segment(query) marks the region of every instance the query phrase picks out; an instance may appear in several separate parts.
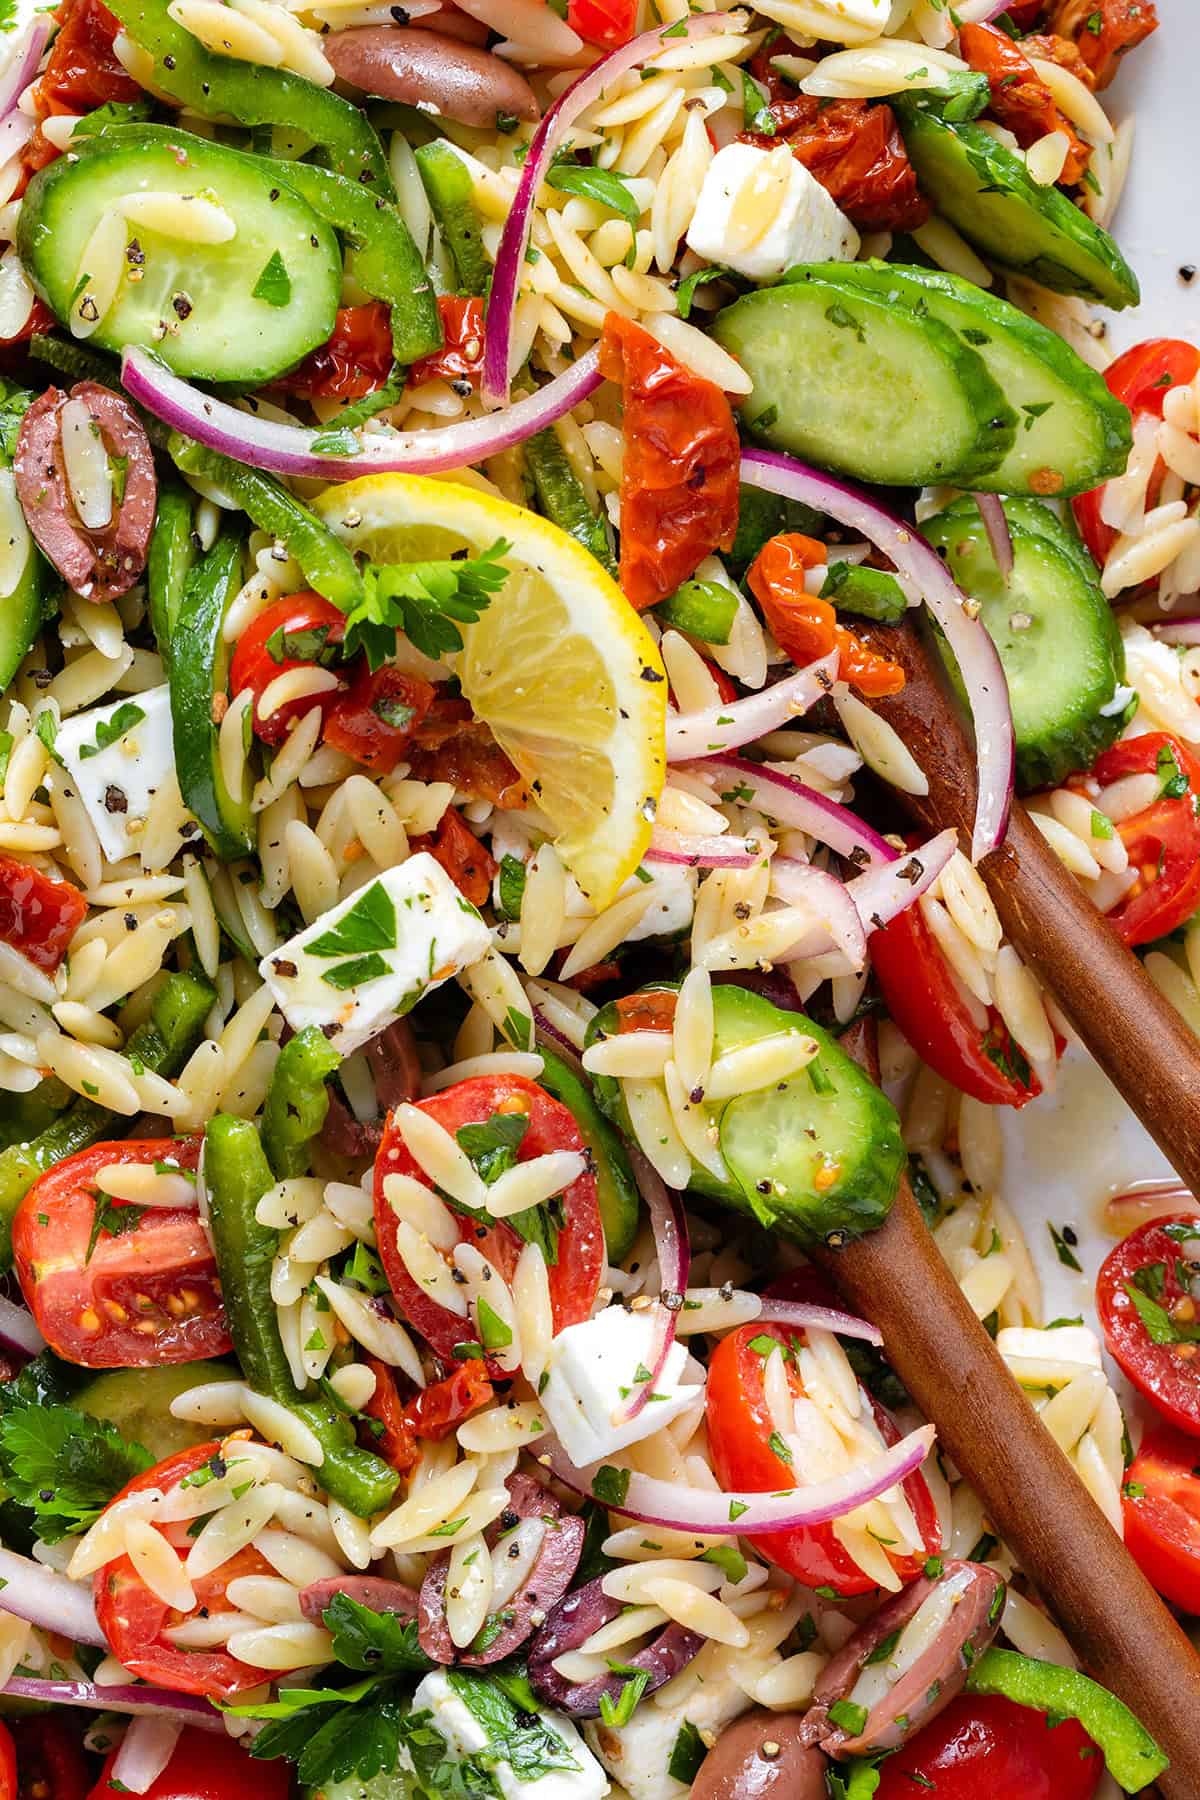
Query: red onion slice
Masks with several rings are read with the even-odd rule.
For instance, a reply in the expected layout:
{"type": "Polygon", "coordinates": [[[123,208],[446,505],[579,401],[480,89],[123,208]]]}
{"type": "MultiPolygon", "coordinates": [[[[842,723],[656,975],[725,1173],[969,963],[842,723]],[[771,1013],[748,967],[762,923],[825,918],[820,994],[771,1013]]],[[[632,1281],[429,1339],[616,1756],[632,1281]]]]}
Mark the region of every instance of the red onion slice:
{"type": "Polygon", "coordinates": [[[718,705],[699,713],[669,715],[666,730],[667,761],[671,763],[727,753],[753,742],[806,712],[831,689],[837,672],[838,655],[835,651],[774,685],[737,701],[718,705]]]}
{"type": "Polygon", "coordinates": [[[743,483],[803,502],[867,538],[888,557],[911,606],[923,601],[934,615],[958,663],[974,722],[978,771],[978,794],[972,846],[972,859],[978,861],[997,847],[1005,835],[1014,782],[1014,734],[1006,680],[995,646],[981,623],[967,611],[967,601],[937,554],[914,527],[851,486],[778,452],[752,450],[742,453],[741,476],[743,483]]]}
{"type": "Polygon", "coordinates": [[[360,438],[361,449],[347,455],[322,455],[313,445],[336,427],[313,429],[281,423],[243,411],[203,392],[170,371],[146,349],[135,347],[123,352],[122,381],[129,395],[169,426],[238,461],[273,472],[332,480],[347,480],[363,474],[396,472],[433,473],[467,467],[521,442],[570,411],[600,384],[597,349],[590,349],[566,372],[492,417],[462,421],[437,429],[360,438]]]}
{"type": "Polygon", "coordinates": [[[545,1041],[548,1048],[568,1064],[570,1068],[590,1086],[590,1080],[582,1066],[580,1051],[560,1029],[552,1024],[541,1009],[534,1007],[532,1013],[536,1035],[545,1041]]]}
{"type": "Polygon", "coordinates": [[[167,1767],[173,1755],[183,1728],[183,1720],[161,1715],[142,1715],[133,1720],[122,1742],[111,1772],[109,1785],[119,1792],[124,1791],[140,1795],[146,1794],[167,1767]]]}
{"type": "Polygon", "coordinates": [[[776,856],[771,863],[772,892],[788,905],[811,910],[816,914],[813,926],[795,946],[779,953],[775,960],[789,962],[799,957],[821,954],[831,946],[843,954],[855,973],[863,968],[867,954],[867,933],[849,889],[829,872],[789,857],[776,856]]]}
{"type": "Polygon", "coordinates": [[[79,1706],[102,1712],[110,1711],[135,1715],[159,1715],[177,1717],[182,1723],[217,1732],[224,1732],[223,1716],[206,1699],[152,1685],[133,1684],[114,1686],[97,1686],[91,1682],[14,1676],[0,1689],[1,1693],[20,1699],[55,1705],[79,1706]]]}
{"type": "Polygon", "coordinates": [[[1153,624],[1150,628],[1153,635],[1162,642],[1187,646],[1200,645],[1200,617],[1192,616],[1161,624],[1153,624]]]}
{"type": "Polygon", "coordinates": [[[93,1603],[91,1582],[77,1583],[61,1573],[9,1550],[0,1548],[0,1580],[4,1583],[0,1598],[0,1609],[42,1628],[70,1638],[76,1642],[108,1650],[107,1641],[97,1621],[93,1603]]]}
{"type": "Polygon", "coordinates": [[[641,1151],[630,1144],[629,1157],[637,1184],[649,1211],[662,1287],[654,1308],[655,1335],[646,1362],[651,1377],[634,1385],[631,1393],[614,1414],[614,1424],[622,1425],[639,1416],[655,1387],[675,1338],[676,1322],[687,1285],[690,1262],[690,1250],[686,1218],[681,1196],[667,1187],[641,1151]]]}
{"type": "Polygon", "coordinates": [[[883,1337],[878,1328],[868,1321],[835,1309],[803,1302],[764,1298],[761,1312],[755,1318],[754,1323],[772,1323],[804,1329],[821,1329],[835,1334],[868,1342],[878,1348],[883,1347],[883,1337]]]}
{"type": "Polygon", "coordinates": [[[867,930],[879,929],[906,909],[930,889],[954,854],[958,843],[956,830],[949,828],[905,856],[893,852],[893,860],[885,866],[874,866],[848,883],[848,890],[867,930]]]}
{"type": "Polygon", "coordinates": [[[753,866],[758,854],[746,838],[733,835],[701,836],[683,833],[655,825],[650,848],[643,856],[645,863],[691,867],[744,869],[753,866]]]}
{"type": "Polygon", "coordinates": [[[51,21],[44,13],[33,18],[24,40],[11,50],[12,59],[4,73],[0,77],[0,121],[6,120],[14,113],[20,95],[34,78],[51,30],[51,21]]]}
{"type": "Polygon", "coordinates": [[[35,1356],[46,1348],[46,1343],[34,1320],[26,1308],[0,1295],[0,1346],[17,1351],[24,1355],[35,1356]]]}
{"type": "Polygon", "coordinates": [[[828,846],[859,868],[893,860],[897,853],[880,834],[845,807],[814,790],[796,778],[739,757],[715,756],[695,762],[696,773],[707,775],[717,774],[729,778],[729,787],[735,791],[748,790],[754,806],[784,827],[803,831],[828,846]]]}
{"type": "Polygon", "coordinates": [[[1007,587],[1013,568],[1013,545],[1011,533],[1001,500],[998,495],[980,492],[975,492],[973,496],[984,524],[992,554],[1003,582],[1007,587]]]}
{"type": "Polygon", "coordinates": [[[599,1498],[611,1510],[644,1523],[706,1536],[753,1536],[817,1524],[843,1516],[901,1483],[920,1467],[933,1443],[936,1429],[926,1424],[863,1465],[827,1481],[782,1492],[764,1493],[745,1490],[719,1492],[685,1487],[612,1465],[593,1464],[583,1470],[575,1467],[555,1442],[545,1454],[545,1462],[557,1479],[582,1496],[599,1498]],[[629,1480],[620,1499],[614,1498],[613,1476],[627,1476],[629,1480]],[[600,1495],[594,1494],[593,1482],[604,1470],[600,1495]]]}
{"type": "Polygon", "coordinates": [[[728,29],[728,14],[693,15],[681,23],[644,32],[588,68],[547,110],[531,141],[514,201],[505,223],[497,253],[486,314],[481,392],[485,404],[500,408],[508,402],[513,319],[537,193],[559,144],[578,116],[601,95],[607,86],[626,72],[650,60],[658,52],[676,47],[679,43],[728,29]]]}

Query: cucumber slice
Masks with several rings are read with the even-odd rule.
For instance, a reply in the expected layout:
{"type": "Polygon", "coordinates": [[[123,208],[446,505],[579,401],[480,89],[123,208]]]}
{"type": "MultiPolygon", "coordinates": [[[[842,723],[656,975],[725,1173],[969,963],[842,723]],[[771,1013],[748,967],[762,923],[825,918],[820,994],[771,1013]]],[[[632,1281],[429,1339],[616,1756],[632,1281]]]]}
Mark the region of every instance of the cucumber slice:
{"type": "Polygon", "coordinates": [[[1087,365],[1059,336],[998,297],[957,276],[938,271],[874,263],[822,265],[822,277],[850,291],[864,289],[888,301],[933,316],[958,333],[980,355],[1020,422],[1012,448],[996,467],[975,478],[975,487],[1007,494],[1072,494],[1087,491],[1124,470],[1132,442],[1129,410],[1111,393],[1100,374],[1087,365]]]}
{"type": "Polygon", "coordinates": [[[211,194],[234,221],[237,232],[227,243],[188,243],[155,230],[126,228],[144,254],[144,264],[128,265],[115,299],[89,340],[92,346],[117,352],[130,344],[152,348],[181,376],[257,385],[285,371],[328,338],[335,323],[342,285],[342,258],[336,234],[267,162],[183,132],[169,131],[153,142],[100,136],[89,140],[81,156],[60,158],[34,176],[21,207],[18,250],[34,284],[62,322],[67,322],[84,266],[89,241],[101,219],[134,193],[211,194]],[[260,280],[269,266],[280,278],[268,285],[260,280]],[[255,297],[261,284],[270,297],[255,297]]]}
{"type": "Polygon", "coordinates": [[[609,1263],[619,1264],[629,1252],[636,1237],[640,1210],[640,1196],[625,1149],[616,1130],[598,1107],[587,1078],[576,1074],[560,1057],[542,1047],[544,1067],[539,1084],[570,1110],[594,1162],[597,1191],[609,1263]]]}
{"type": "MultiPolygon", "coordinates": [[[[47,616],[43,580],[45,567],[32,538],[26,529],[27,549],[15,581],[9,592],[0,597],[0,690],[5,689],[13,679],[22,661],[34,642],[47,616]]],[[[16,505],[12,473],[6,456],[0,450],[0,482],[8,487],[10,503],[16,505]]]]}
{"type": "MultiPolygon", "coordinates": [[[[1015,733],[1017,786],[1023,792],[1059,783],[1072,771],[1089,767],[1097,755],[1119,737],[1125,721],[1124,709],[1112,710],[1117,691],[1125,679],[1124,649],[1115,618],[1095,579],[1061,543],[1023,528],[1008,513],[1015,563],[1007,586],[998,571],[975,503],[962,501],[924,524],[924,535],[945,555],[956,580],[981,606],[981,620],[995,643],[1008,681],[1015,733]]],[[[956,667],[940,636],[937,641],[952,680],[960,686],[956,667]]]]}
{"type": "Polygon", "coordinates": [[[226,694],[228,648],[221,633],[226,610],[241,581],[241,544],[232,534],[224,534],[188,576],[171,645],[169,680],[176,772],[183,801],[196,818],[216,855],[228,862],[250,853],[255,845],[248,775],[243,773],[243,793],[233,796],[226,785],[218,752],[218,729],[213,717],[214,696],[226,694]]]}
{"type": "Polygon", "coordinates": [[[82,1414],[114,1424],[126,1440],[141,1443],[159,1461],[212,1438],[212,1428],[177,1419],[169,1412],[172,1401],[197,1385],[240,1378],[236,1369],[221,1361],[203,1361],[172,1366],[110,1371],[92,1378],[75,1396],[72,1403],[82,1414]]]}
{"type": "Polygon", "coordinates": [[[1029,176],[1024,161],[975,124],[950,125],[932,113],[902,101],[895,107],[907,149],[923,192],[937,210],[986,258],[1056,291],[1088,299],[1116,310],[1139,304],[1139,282],[1110,235],[1095,224],[1057,188],[1040,186],[1029,176]]]}
{"type": "MultiPolygon", "coordinates": [[[[1070,510],[1065,508],[1065,518],[1050,505],[1035,499],[1007,496],[1003,500],[1004,511],[1011,526],[1031,535],[1047,539],[1071,558],[1085,579],[1094,583],[1099,579],[1099,571],[1077,530],[1070,510]]],[[[977,518],[977,509],[971,497],[963,495],[955,500],[944,510],[949,516],[977,518]]]]}
{"type": "Polygon", "coordinates": [[[865,292],[850,297],[844,288],[805,268],[790,283],[744,296],[716,316],[712,334],[738,360],[754,382],[753,393],[741,403],[749,430],[764,442],[851,477],[891,485],[917,486],[947,483],[968,487],[1005,457],[1014,443],[1016,419],[979,355],[939,320],[899,309],[865,292]]]}

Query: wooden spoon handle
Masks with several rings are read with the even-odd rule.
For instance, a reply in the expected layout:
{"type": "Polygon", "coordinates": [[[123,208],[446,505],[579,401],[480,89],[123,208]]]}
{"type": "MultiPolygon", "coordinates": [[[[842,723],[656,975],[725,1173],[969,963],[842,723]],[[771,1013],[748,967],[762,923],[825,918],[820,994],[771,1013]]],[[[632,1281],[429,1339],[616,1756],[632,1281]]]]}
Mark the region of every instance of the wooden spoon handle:
{"type": "MultiPolygon", "coordinates": [[[[1173,1006],[1159,993],[1139,962],[1105,923],[1019,803],[1015,803],[1005,843],[979,865],[1007,935],[1062,1008],[1086,1046],[1194,1194],[1200,1194],[1200,1044],[1173,1006]]],[[[897,729],[930,781],[927,798],[904,797],[906,805],[922,824],[934,830],[956,825],[965,846],[969,843],[976,799],[975,759],[959,717],[914,626],[864,632],[873,646],[905,666],[907,683],[898,695],[871,703],[876,711],[897,729]]]]}

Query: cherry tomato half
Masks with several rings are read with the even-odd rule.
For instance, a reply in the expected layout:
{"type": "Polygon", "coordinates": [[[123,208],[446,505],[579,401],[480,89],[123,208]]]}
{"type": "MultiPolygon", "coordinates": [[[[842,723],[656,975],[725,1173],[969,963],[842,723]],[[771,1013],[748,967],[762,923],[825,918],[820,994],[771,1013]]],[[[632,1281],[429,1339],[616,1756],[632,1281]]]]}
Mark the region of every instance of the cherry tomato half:
{"type": "Polygon", "coordinates": [[[389,774],[405,755],[416,730],[434,702],[435,690],[432,684],[387,664],[372,673],[364,657],[351,666],[349,688],[336,696],[325,718],[323,740],[378,774],[389,774]]]}
{"type": "Polygon", "coordinates": [[[1168,935],[1192,916],[1200,903],[1200,763],[1179,739],[1159,731],[1121,740],[1098,759],[1091,773],[1103,786],[1135,774],[1158,775],[1164,789],[1156,801],[1116,825],[1138,879],[1106,919],[1127,945],[1138,946],[1168,935]]]}
{"type": "MultiPolygon", "coordinates": [[[[90,1770],[81,1745],[81,1729],[61,1717],[31,1717],[12,1719],[10,1728],[16,1747],[18,1782],[15,1792],[19,1800],[85,1800],[91,1777],[90,1770]]],[[[4,1786],[0,1752],[0,1800],[6,1800],[7,1792],[4,1786]]]]}
{"type": "Polygon", "coordinates": [[[728,398],[718,386],[690,372],[639,326],[613,313],[606,315],[600,347],[601,373],[622,386],[625,451],[620,493],[621,511],[620,584],[629,602],[640,612],[674,592],[711,551],[732,548],[738,520],[740,450],[737,428],[728,398]]]}
{"type": "Polygon", "coordinates": [[[869,941],[871,962],[889,1012],[898,1028],[931,1068],[962,1091],[986,1104],[1022,1107],[1041,1092],[1041,1085],[994,1010],[990,1012],[988,1029],[982,1032],[956,989],[949,967],[916,903],[873,932],[869,941]]]}
{"type": "Polygon", "coordinates": [[[443,343],[440,349],[419,360],[409,368],[406,385],[412,389],[430,380],[465,381],[473,388],[478,388],[482,375],[484,302],[477,296],[439,295],[437,302],[443,333],[443,343]]]}
{"type": "Polygon", "coordinates": [[[412,838],[409,846],[414,850],[426,850],[433,855],[468,900],[477,907],[485,904],[491,894],[492,884],[499,866],[486,847],[472,832],[456,809],[448,807],[434,833],[412,838]]]}
{"type": "Polygon", "coordinates": [[[870,698],[898,693],[905,684],[904,670],[863,645],[853,633],[839,623],[833,605],[807,592],[807,570],[826,564],[827,546],[800,533],[783,533],[765,543],[747,574],[748,585],[759,600],[775,640],[800,667],[837,649],[839,653],[838,675],[870,698]]]}
{"type": "Polygon", "coordinates": [[[345,636],[345,614],[314,592],[305,590],[277,599],[253,619],[240,638],[232,660],[229,683],[235,696],[248,687],[254,695],[253,729],[261,740],[274,746],[282,743],[295,723],[315,707],[326,717],[345,690],[345,679],[319,693],[283,702],[264,717],[259,709],[263,695],[279,676],[293,670],[324,664],[345,636]]]}
{"type": "Polygon", "coordinates": [[[912,1800],[929,1790],[940,1800],[1040,1800],[1091,1800],[1105,1770],[1102,1758],[1076,1719],[1057,1722],[998,1697],[958,1696],[905,1746],[883,1760],[875,1800],[912,1800]]]}
{"type": "MultiPolygon", "coordinates": [[[[453,1136],[465,1126],[488,1123],[495,1115],[518,1114],[529,1121],[516,1155],[520,1162],[557,1150],[584,1151],[584,1143],[571,1112],[534,1083],[517,1075],[469,1078],[417,1105],[453,1136]]],[[[455,1347],[474,1340],[475,1325],[433,1299],[410,1275],[397,1245],[397,1217],[383,1190],[387,1175],[401,1172],[430,1186],[428,1179],[407,1150],[393,1119],[389,1119],[375,1167],[375,1220],[381,1260],[402,1313],[447,1363],[456,1362],[455,1347]]],[[[564,1222],[557,1239],[557,1261],[547,1269],[555,1332],[589,1317],[603,1275],[605,1252],[594,1174],[587,1170],[566,1189],[561,1202],[564,1222]]],[[[473,1242],[487,1260],[509,1281],[524,1244],[516,1231],[501,1221],[484,1228],[465,1216],[456,1216],[461,1242],[473,1242]]]]}
{"type": "MultiPolygon", "coordinates": [[[[182,1692],[226,1699],[271,1678],[266,1672],[244,1663],[225,1650],[185,1651],[164,1635],[188,1618],[234,1609],[224,1601],[227,1585],[237,1577],[275,1573],[262,1555],[248,1545],[210,1573],[192,1582],[196,1606],[186,1615],[166,1605],[145,1584],[127,1555],[114,1558],[95,1573],[94,1598],[98,1621],[114,1654],[139,1678],[182,1692]]],[[[222,1451],[219,1441],[184,1450],[135,1477],[110,1504],[153,1486],[167,1495],[222,1451]]],[[[194,1540],[188,1534],[188,1522],[153,1526],[184,1562],[194,1540]]]]}
{"type": "MultiPolygon", "coordinates": [[[[1161,419],[1166,395],[1174,386],[1191,384],[1200,368],[1200,349],[1184,340],[1157,338],[1136,345],[1115,360],[1103,374],[1110,391],[1137,417],[1151,415],[1161,419]]],[[[1076,521],[1087,546],[1098,565],[1103,567],[1119,533],[1100,517],[1105,486],[1076,497],[1072,502],[1076,521]]],[[[1165,473],[1165,465],[1159,458],[1148,486],[1147,507],[1155,506],[1165,473]]]]}
{"type": "MultiPolygon", "coordinates": [[[[804,1399],[805,1391],[792,1346],[802,1335],[775,1325],[750,1325],[728,1333],[710,1359],[707,1393],[707,1426],[714,1470],[723,1489],[773,1493],[797,1485],[794,1468],[773,1446],[779,1442],[765,1393],[766,1357],[784,1353],[788,1387],[793,1399],[804,1399]],[[781,1347],[763,1354],[764,1340],[769,1338],[781,1347]]],[[[774,1532],[750,1539],[759,1553],[809,1587],[831,1587],[843,1598],[874,1591],[877,1585],[857,1564],[835,1536],[832,1522],[785,1532],[774,1532]]],[[[910,1504],[925,1548],[917,1555],[886,1554],[897,1574],[906,1583],[918,1577],[928,1556],[940,1549],[941,1537],[937,1512],[925,1480],[917,1473],[905,1481],[903,1491],[910,1504]]],[[[898,1436],[888,1415],[872,1403],[873,1415],[886,1443],[894,1443],[898,1436]]]]}
{"type": "Polygon", "coordinates": [[[1147,1431],[1135,1460],[1127,1471],[1122,1500],[1125,1545],[1158,1592],[1186,1613],[1200,1614],[1200,1452],[1195,1438],[1159,1424],[1147,1431]]]}
{"type": "MultiPolygon", "coordinates": [[[[288,1800],[291,1793],[291,1764],[284,1760],[253,1760],[245,1749],[225,1735],[186,1726],[167,1765],[147,1791],[143,1800],[249,1800],[288,1800]]],[[[109,1783],[116,1760],[116,1751],[109,1758],[88,1800],[114,1800],[115,1790],[109,1783]]]]}
{"type": "Polygon", "coordinates": [[[1125,1375],[1163,1417],[1192,1436],[1200,1436],[1200,1332],[1192,1286],[1194,1266],[1182,1252],[1198,1228],[1193,1216],[1157,1219],[1133,1232],[1108,1254],[1098,1274],[1096,1296],[1099,1319],[1109,1351],[1125,1375]]]}
{"type": "Polygon", "coordinates": [[[606,49],[617,48],[629,42],[636,29],[638,8],[637,0],[568,0],[567,19],[569,26],[588,42],[606,49]]]}
{"type": "Polygon", "coordinates": [[[88,911],[82,893],[69,882],[47,876],[42,871],[0,855],[0,938],[45,972],[52,973],[60,966],[72,937],[88,911]]]}
{"type": "Polygon", "coordinates": [[[467,1361],[405,1402],[401,1400],[392,1369],[369,1355],[366,1360],[376,1378],[376,1388],[364,1411],[383,1427],[378,1437],[373,1432],[365,1441],[402,1474],[407,1474],[420,1458],[420,1440],[441,1441],[454,1432],[462,1421],[493,1398],[493,1385],[480,1360],[467,1361]]]}
{"type": "Polygon", "coordinates": [[[198,1360],[224,1354],[232,1347],[222,1307],[213,1252],[195,1211],[130,1205],[101,1194],[97,1174],[108,1165],[168,1163],[184,1171],[196,1171],[202,1139],[130,1139],[98,1144],[59,1163],[38,1179],[20,1204],[13,1222],[13,1258],[23,1294],[45,1339],[61,1358],[90,1368],[141,1367],[198,1360]]]}

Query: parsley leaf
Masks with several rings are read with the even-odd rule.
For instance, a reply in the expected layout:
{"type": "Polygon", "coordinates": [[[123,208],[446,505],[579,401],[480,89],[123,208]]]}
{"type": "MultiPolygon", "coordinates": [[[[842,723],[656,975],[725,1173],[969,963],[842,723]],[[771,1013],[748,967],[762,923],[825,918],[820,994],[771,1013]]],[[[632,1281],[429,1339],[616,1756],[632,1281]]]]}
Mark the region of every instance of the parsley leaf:
{"type": "Polygon", "coordinates": [[[381,882],[374,882],[363,890],[350,910],[331,928],[306,946],[308,954],[319,957],[338,957],[372,951],[395,949],[397,942],[396,906],[381,882]]]}
{"type": "Polygon", "coordinates": [[[676,303],[679,316],[685,319],[689,317],[697,288],[719,279],[729,280],[738,278],[734,272],[721,265],[713,265],[696,270],[679,283],[676,293],[676,303]]]}
{"type": "Polygon", "coordinates": [[[538,1714],[522,1711],[498,1683],[485,1675],[452,1668],[446,1672],[450,1686],[488,1735],[488,1747],[475,1753],[474,1759],[485,1766],[501,1761],[507,1762],[520,1782],[533,1782],[555,1770],[579,1770],[581,1765],[565,1741],[538,1714]]]}
{"type": "Polygon", "coordinates": [[[1077,1272],[1082,1272],[1082,1266],[1065,1236],[1052,1222],[1047,1221],[1047,1227],[1060,1263],[1077,1272]]]}
{"type": "Polygon", "coordinates": [[[144,710],[134,702],[126,702],[117,708],[110,720],[101,720],[97,723],[95,745],[82,745],[79,751],[80,761],[94,757],[117,741],[146,717],[144,710]]]}
{"type": "Polygon", "coordinates": [[[364,572],[364,595],[348,613],[343,650],[347,657],[362,647],[375,670],[394,652],[397,631],[403,631],[415,648],[434,659],[464,647],[459,624],[475,622],[510,575],[502,560],[513,546],[500,538],[478,558],[368,566],[364,572]]]}
{"type": "Polygon", "coordinates": [[[511,853],[506,853],[501,859],[499,875],[499,910],[505,919],[514,920],[519,919],[526,880],[526,871],[524,863],[511,853]]]}
{"type": "Polygon", "coordinates": [[[434,1665],[419,1646],[416,1620],[390,1612],[377,1612],[357,1602],[346,1593],[337,1593],[324,1611],[323,1620],[333,1639],[333,1654],[339,1662],[352,1669],[381,1675],[426,1671],[434,1665]]]}
{"type": "Polygon", "coordinates": [[[389,965],[379,953],[374,951],[367,954],[339,964],[323,972],[321,980],[339,990],[346,990],[389,973],[389,965]]]}
{"type": "Polygon", "coordinates": [[[262,269],[252,291],[252,297],[273,307],[280,308],[287,306],[291,300],[292,290],[291,278],[277,248],[262,269]]]}
{"type": "Polygon", "coordinates": [[[92,1418],[64,1405],[48,1404],[31,1396],[23,1401],[10,1391],[6,1393],[0,1424],[0,1481],[11,1500],[34,1511],[37,1534],[46,1542],[57,1542],[65,1535],[86,1530],[127,1482],[152,1464],[153,1458],[141,1445],[127,1443],[111,1422],[92,1418]]]}
{"type": "Polygon", "coordinates": [[[85,1256],[85,1264],[90,1262],[101,1233],[115,1238],[135,1231],[148,1209],[115,1200],[98,1189],[95,1194],[92,1224],[85,1256]]]}
{"type": "Polygon", "coordinates": [[[545,176],[546,185],[561,192],[594,200],[619,214],[636,230],[641,214],[641,208],[627,186],[628,178],[618,171],[598,168],[574,161],[555,161],[545,176]]]}
{"type": "Polygon", "coordinates": [[[668,1763],[668,1773],[674,1780],[689,1785],[693,1782],[707,1753],[707,1749],[695,1725],[686,1717],[674,1740],[668,1763]]]}
{"type": "Polygon", "coordinates": [[[486,1122],[462,1126],[455,1134],[457,1141],[486,1185],[491,1185],[516,1164],[518,1151],[529,1127],[529,1117],[519,1114],[495,1114],[486,1122]]]}

